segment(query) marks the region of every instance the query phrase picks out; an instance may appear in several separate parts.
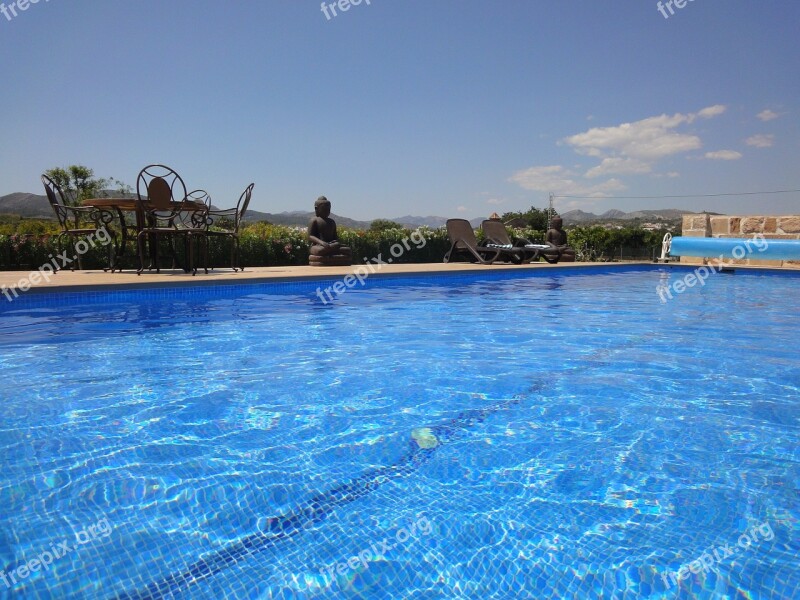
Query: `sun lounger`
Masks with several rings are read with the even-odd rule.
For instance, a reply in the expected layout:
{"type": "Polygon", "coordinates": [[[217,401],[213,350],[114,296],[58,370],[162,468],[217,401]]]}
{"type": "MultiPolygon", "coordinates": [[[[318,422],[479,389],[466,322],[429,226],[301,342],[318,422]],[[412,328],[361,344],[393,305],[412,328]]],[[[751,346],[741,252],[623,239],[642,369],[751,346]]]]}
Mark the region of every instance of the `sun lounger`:
{"type": "Polygon", "coordinates": [[[560,251],[548,244],[535,244],[524,238],[520,238],[515,246],[512,242],[505,227],[502,222],[495,220],[484,220],[481,225],[482,230],[487,240],[496,245],[501,245],[508,248],[514,249],[521,254],[523,263],[528,263],[539,258],[543,258],[547,262],[551,264],[557,263],[560,257],[560,251]]]}
{"type": "Polygon", "coordinates": [[[466,219],[449,219],[446,223],[447,231],[451,246],[444,258],[445,264],[453,259],[455,254],[464,254],[482,264],[491,264],[500,259],[520,264],[523,260],[523,252],[509,244],[500,244],[490,241],[488,245],[479,245],[471,224],[466,219]]]}

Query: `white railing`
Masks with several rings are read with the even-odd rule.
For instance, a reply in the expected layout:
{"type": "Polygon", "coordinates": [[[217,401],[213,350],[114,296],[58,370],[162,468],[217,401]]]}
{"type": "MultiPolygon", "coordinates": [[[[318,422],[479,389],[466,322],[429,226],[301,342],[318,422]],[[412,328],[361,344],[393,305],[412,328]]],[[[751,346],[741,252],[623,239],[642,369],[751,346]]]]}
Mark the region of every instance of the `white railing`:
{"type": "Polygon", "coordinates": [[[672,233],[666,233],[663,239],[661,256],[655,262],[669,262],[670,258],[669,254],[670,252],[672,237],[672,233]]]}

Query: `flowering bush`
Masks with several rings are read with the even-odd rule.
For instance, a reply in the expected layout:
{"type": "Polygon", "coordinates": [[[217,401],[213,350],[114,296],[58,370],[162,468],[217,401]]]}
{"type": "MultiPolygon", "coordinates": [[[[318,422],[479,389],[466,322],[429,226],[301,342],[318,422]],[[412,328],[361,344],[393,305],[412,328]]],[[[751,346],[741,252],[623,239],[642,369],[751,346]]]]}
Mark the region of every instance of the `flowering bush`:
{"type": "MultiPolygon", "coordinates": [[[[450,245],[445,228],[412,230],[386,227],[367,230],[339,229],[340,242],[351,248],[354,265],[379,259],[386,262],[390,256],[393,264],[441,262],[450,245]],[[395,246],[395,256],[390,252],[395,246]],[[398,252],[398,243],[403,250],[398,252]]],[[[275,225],[260,222],[246,225],[240,231],[240,261],[245,267],[307,265],[310,245],[304,228],[275,225]]],[[[45,263],[58,253],[58,224],[53,222],[25,220],[0,224],[0,268],[8,270],[35,268],[45,263]]],[[[618,256],[621,246],[659,247],[663,232],[649,232],[636,228],[628,228],[621,230],[607,230],[601,227],[576,227],[567,231],[569,243],[576,251],[579,260],[608,260],[618,256]]],[[[224,268],[231,264],[231,239],[223,237],[210,237],[209,242],[209,266],[224,268]]],[[[108,248],[94,247],[82,258],[86,269],[100,269],[107,265],[108,248]]],[[[512,239],[526,238],[535,243],[544,243],[545,232],[528,228],[508,230],[512,239]]],[[[125,268],[138,267],[135,251],[129,253],[125,268]]],[[[483,236],[479,229],[476,234],[480,241],[483,236]]]]}
{"type": "MultiPolygon", "coordinates": [[[[448,248],[447,236],[444,230],[419,229],[413,240],[424,238],[425,244],[408,241],[413,231],[406,229],[368,230],[368,231],[339,228],[339,238],[342,244],[351,248],[354,264],[360,264],[380,257],[384,261],[389,257],[392,246],[399,243],[404,248],[401,256],[392,258],[394,263],[411,263],[440,262],[448,248]],[[408,251],[402,242],[407,239],[408,251]]],[[[241,258],[242,264],[246,266],[267,266],[302,265],[308,264],[310,244],[304,229],[260,223],[244,226],[240,234],[241,258]]],[[[215,266],[228,264],[217,253],[212,261],[215,266]]]]}

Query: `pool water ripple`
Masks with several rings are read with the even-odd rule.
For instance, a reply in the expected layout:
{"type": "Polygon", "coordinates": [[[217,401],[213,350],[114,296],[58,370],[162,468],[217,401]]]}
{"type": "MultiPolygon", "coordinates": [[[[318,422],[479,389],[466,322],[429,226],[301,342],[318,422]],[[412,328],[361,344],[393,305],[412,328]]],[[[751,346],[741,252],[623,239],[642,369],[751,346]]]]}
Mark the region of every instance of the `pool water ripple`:
{"type": "Polygon", "coordinates": [[[753,275],[719,278],[662,306],[654,285],[676,273],[634,268],[626,272],[377,282],[346,294],[335,305],[321,306],[311,288],[239,290],[225,297],[131,298],[45,308],[27,305],[0,313],[0,376],[5,382],[0,438],[4,460],[0,568],[13,569],[61,540],[106,517],[113,530],[20,581],[11,592],[0,583],[0,597],[328,598],[716,597],[789,598],[800,592],[796,563],[800,470],[798,449],[800,372],[796,339],[800,326],[798,277],[753,275]],[[693,574],[677,586],[661,577],[760,523],[770,523],[775,539],[759,541],[708,573],[693,574]],[[332,576],[329,570],[424,515],[434,529],[332,576]],[[409,451],[410,432],[428,427],[440,444],[409,451]],[[781,302],[756,302],[753,286],[781,302]],[[490,407],[502,407],[473,422],[468,420],[490,407]]]}

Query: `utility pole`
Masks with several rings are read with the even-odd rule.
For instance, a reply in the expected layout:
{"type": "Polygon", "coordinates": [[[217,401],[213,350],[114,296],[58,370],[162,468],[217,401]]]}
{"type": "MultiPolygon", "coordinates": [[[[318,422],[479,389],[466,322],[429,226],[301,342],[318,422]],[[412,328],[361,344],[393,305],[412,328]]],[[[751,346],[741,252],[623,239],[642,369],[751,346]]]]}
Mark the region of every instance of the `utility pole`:
{"type": "Polygon", "coordinates": [[[549,207],[547,217],[547,230],[549,231],[551,228],[551,222],[553,211],[554,194],[551,192],[549,195],[549,207]]]}

